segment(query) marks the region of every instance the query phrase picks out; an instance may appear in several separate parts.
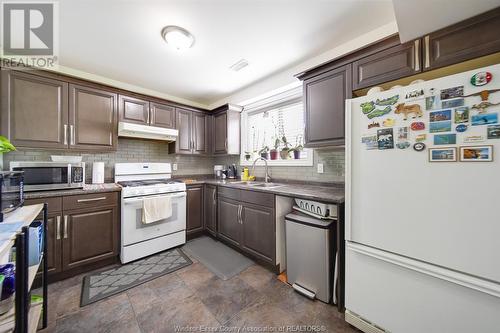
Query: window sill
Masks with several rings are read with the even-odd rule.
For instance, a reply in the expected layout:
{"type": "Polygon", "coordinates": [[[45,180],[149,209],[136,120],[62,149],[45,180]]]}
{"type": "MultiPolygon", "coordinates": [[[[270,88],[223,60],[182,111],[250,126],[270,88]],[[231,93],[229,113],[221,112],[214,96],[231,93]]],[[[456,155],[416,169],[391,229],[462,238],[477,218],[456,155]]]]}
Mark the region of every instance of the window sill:
{"type": "MultiPolygon", "coordinates": [[[[269,167],[277,166],[276,167],[282,166],[293,167],[293,166],[300,167],[309,166],[309,167],[313,166],[313,161],[312,159],[308,159],[298,160],[291,159],[289,160],[268,160],[267,163],[269,167]]],[[[253,165],[253,161],[249,161],[242,159],[244,160],[240,160],[240,165],[242,166],[246,166],[250,167],[253,165]]],[[[263,166],[266,164],[261,160],[260,160],[255,164],[258,166],[263,166]]]]}

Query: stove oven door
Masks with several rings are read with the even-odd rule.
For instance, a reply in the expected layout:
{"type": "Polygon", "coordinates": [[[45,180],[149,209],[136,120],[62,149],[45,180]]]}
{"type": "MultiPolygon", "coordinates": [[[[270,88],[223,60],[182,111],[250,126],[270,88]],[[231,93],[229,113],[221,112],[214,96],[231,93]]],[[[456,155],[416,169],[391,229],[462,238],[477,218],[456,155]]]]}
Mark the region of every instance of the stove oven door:
{"type": "Polygon", "coordinates": [[[152,196],[147,197],[170,197],[172,206],[172,217],[149,224],[142,224],[142,215],[143,197],[124,198],[122,208],[122,246],[132,245],[140,242],[178,232],[186,229],[186,192],[178,192],[152,196]]]}

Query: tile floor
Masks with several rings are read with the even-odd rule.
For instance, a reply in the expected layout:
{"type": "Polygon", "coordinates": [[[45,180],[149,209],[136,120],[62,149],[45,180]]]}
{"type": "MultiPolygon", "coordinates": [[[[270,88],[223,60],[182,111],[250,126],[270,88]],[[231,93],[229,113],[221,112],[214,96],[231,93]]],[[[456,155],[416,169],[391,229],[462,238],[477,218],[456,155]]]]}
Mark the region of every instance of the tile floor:
{"type": "Polygon", "coordinates": [[[280,327],[284,325],[286,331],[294,331],[287,326],[301,325],[316,325],[319,331],[340,333],[360,332],[344,322],[343,317],[334,307],[317,301],[311,301],[295,293],[292,288],[277,280],[275,275],[257,265],[252,266],[231,279],[224,281],[218,278],[202,265],[193,259],[194,264],[177,271],[131,289],[123,293],[80,308],[80,299],[82,275],[49,285],[49,327],[41,332],[118,332],[122,333],[149,332],[242,332],[237,329],[245,327],[277,332],[280,327]]]}

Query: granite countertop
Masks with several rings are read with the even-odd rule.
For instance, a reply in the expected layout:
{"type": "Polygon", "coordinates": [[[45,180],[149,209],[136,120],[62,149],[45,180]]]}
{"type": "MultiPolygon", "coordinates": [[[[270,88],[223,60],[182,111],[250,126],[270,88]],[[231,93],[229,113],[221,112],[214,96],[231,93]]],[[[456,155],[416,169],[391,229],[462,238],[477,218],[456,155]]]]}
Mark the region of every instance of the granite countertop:
{"type": "Polygon", "coordinates": [[[232,180],[220,181],[214,179],[213,176],[204,176],[177,177],[188,185],[205,184],[209,184],[240,189],[257,191],[271,193],[278,195],[314,200],[331,203],[343,203],[345,200],[345,195],[344,184],[340,183],[334,183],[330,184],[322,183],[310,183],[312,182],[295,183],[288,181],[283,181],[277,180],[272,182],[280,186],[267,188],[263,187],[256,187],[243,184],[237,184],[242,180],[232,180]]]}
{"type": "Polygon", "coordinates": [[[105,183],[103,184],[90,184],[86,185],[82,188],[78,189],[62,189],[58,190],[36,191],[28,191],[24,193],[25,199],[33,199],[62,196],[77,195],[105,192],[114,192],[121,191],[121,186],[114,183],[105,183]]]}

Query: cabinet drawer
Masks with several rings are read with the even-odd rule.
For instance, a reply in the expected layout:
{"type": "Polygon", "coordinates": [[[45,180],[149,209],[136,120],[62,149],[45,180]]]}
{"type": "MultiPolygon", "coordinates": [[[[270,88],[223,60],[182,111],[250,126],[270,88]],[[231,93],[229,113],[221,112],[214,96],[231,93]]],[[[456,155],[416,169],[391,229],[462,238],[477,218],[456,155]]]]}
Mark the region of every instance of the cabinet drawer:
{"type": "Polygon", "coordinates": [[[240,194],[240,200],[246,202],[251,203],[262,206],[270,207],[274,207],[274,194],[255,191],[249,190],[242,190],[240,194]]]}
{"type": "Polygon", "coordinates": [[[47,203],[48,205],[48,214],[57,213],[62,211],[62,197],[51,197],[47,198],[31,199],[27,199],[26,198],[24,206],[43,203],[47,203]]]}
{"type": "Polygon", "coordinates": [[[242,192],[238,189],[235,189],[222,186],[219,186],[218,189],[218,194],[220,197],[224,197],[237,200],[240,200],[240,192],[242,192]]]}
{"type": "Polygon", "coordinates": [[[118,196],[117,192],[105,192],[103,193],[96,193],[84,195],[67,196],[63,198],[63,206],[64,210],[69,210],[85,208],[91,208],[104,206],[117,205],[118,201],[118,196]]]}

